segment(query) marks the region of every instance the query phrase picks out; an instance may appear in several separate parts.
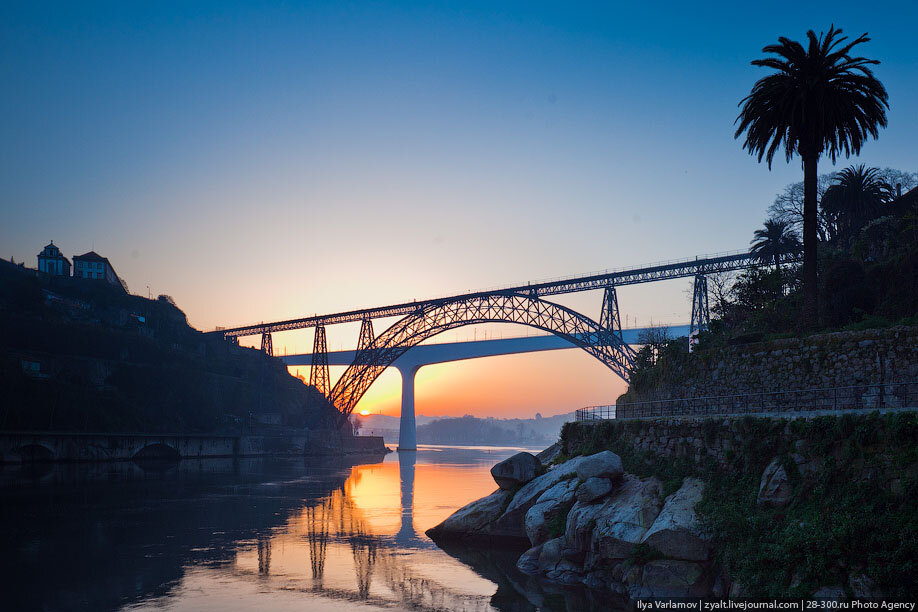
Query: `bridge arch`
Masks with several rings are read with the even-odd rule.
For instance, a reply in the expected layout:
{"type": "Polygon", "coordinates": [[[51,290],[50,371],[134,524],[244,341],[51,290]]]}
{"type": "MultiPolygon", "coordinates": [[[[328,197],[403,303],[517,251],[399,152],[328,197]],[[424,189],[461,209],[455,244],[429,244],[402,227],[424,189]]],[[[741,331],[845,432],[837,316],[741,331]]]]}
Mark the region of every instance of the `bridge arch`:
{"type": "Polygon", "coordinates": [[[349,415],[370,386],[383,371],[411,348],[440,333],[467,325],[487,323],[513,323],[525,325],[555,334],[586,351],[627,381],[632,358],[631,348],[624,344],[619,336],[590,318],[566,307],[528,295],[513,292],[488,294],[443,300],[419,307],[417,311],[402,318],[382,333],[365,350],[360,351],[333,388],[329,399],[344,416],[349,415]]]}
{"type": "Polygon", "coordinates": [[[52,461],[54,458],[54,453],[51,449],[44,445],[39,443],[24,444],[12,451],[20,457],[20,461],[24,463],[43,462],[52,461]]]}
{"type": "Polygon", "coordinates": [[[132,459],[137,461],[152,460],[176,460],[180,459],[180,454],[178,450],[172,446],[164,443],[152,443],[144,446],[132,455],[132,459]]]}

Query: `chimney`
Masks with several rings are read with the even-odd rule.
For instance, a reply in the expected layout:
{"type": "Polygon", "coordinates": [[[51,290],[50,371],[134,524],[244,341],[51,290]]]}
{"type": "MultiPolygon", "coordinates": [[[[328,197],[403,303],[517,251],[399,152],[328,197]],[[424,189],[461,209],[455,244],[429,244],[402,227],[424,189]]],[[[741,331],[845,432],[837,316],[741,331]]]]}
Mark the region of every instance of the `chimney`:
{"type": "Polygon", "coordinates": [[[896,186],[896,190],[897,198],[900,197],[901,197],[901,183],[897,183],[896,186]]]}

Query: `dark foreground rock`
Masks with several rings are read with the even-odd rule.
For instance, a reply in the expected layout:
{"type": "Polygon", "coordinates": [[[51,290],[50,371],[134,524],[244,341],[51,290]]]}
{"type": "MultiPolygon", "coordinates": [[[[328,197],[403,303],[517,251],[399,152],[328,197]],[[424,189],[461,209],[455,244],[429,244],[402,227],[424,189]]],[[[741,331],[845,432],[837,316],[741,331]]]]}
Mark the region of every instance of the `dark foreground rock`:
{"type": "Polygon", "coordinates": [[[541,462],[532,454],[525,452],[520,452],[493,466],[490,471],[500,489],[510,491],[517,489],[534,478],[542,467],[541,462]]]}
{"type": "Polygon", "coordinates": [[[664,499],[661,483],[653,477],[643,479],[623,473],[619,456],[607,451],[593,455],[578,457],[554,466],[541,476],[529,476],[535,457],[515,455],[491,472],[498,483],[508,477],[518,484],[516,490],[499,490],[462,508],[427,533],[435,540],[456,541],[485,538],[530,548],[517,557],[516,570],[565,586],[576,585],[605,590],[628,597],[692,597],[709,595],[717,572],[711,567],[709,539],[700,526],[694,509],[704,491],[703,482],[687,478],[676,492],[664,499]]]}

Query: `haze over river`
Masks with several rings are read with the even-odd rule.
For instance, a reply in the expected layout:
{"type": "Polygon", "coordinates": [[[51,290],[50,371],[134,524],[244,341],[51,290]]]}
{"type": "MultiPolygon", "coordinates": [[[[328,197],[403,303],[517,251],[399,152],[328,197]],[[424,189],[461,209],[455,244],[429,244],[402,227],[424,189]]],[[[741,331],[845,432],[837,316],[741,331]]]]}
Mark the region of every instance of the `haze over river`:
{"type": "Polygon", "coordinates": [[[426,447],[414,452],[359,459],[252,459],[186,460],[176,463],[41,464],[0,467],[0,528],[4,553],[0,559],[4,610],[340,610],[373,609],[458,610],[529,609],[535,604],[559,609],[589,595],[575,592],[545,593],[542,586],[516,572],[514,562],[519,553],[475,549],[441,550],[423,533],[458,508],[495,490],[489,467],[521,449],[426,447]]]}

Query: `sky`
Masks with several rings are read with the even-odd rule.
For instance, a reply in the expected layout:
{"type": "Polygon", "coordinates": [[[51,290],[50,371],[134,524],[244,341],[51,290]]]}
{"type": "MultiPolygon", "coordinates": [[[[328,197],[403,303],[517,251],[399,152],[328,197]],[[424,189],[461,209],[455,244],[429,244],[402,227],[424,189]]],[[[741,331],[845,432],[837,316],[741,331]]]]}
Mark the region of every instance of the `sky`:
{"type": "MultiPolygon", "coordinates": [[[[798,40],[833,23],[852,35],[871,34],[861,53],[883,62],[875,70],[890,94],[889,126],[851,162],[918,171],[918,48],[913,44],[918,5],[912,0],[865,6],[851,2],[692,3],[296,2],[6,2],[0,10],[0,256],[36,266],[38,251],[52,239],[70,257],[93,249],[108,258],[135,294],[172,295],[193,325],[202,330],[368,307],[495,286],[745,248],[777,192],[803,177],[798,160],[759,165],[733,138],[737,104],[766,71],[748,64],[781,34],[798,40]]],[[[585,352],[572,350],[427,366],[417,376],[416,407],[422,414],[520,417],[564,413],[586,405],[613,403],[626,385],[585,352]]],[[[691,280],[623,288],[618,297],[628,326],[689,321],[691,280]]],[[[387,371],[371,389],[358,408],[398,415],[399,373],[387,371]]],[[[486,329],[464,328],[434,341],[527,333],[525,328],[491,325],[486,329]]],[[[275,351],[310,352],[312,331],[274,335],[275,351]]],[[[354,348],[356,326],[329,328],[329,348],[354,348]]],[[[585,294],[559,300],[597,318],[602,296],[585,294]]]]}

